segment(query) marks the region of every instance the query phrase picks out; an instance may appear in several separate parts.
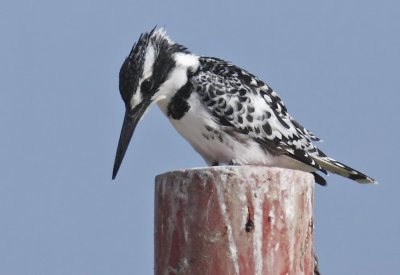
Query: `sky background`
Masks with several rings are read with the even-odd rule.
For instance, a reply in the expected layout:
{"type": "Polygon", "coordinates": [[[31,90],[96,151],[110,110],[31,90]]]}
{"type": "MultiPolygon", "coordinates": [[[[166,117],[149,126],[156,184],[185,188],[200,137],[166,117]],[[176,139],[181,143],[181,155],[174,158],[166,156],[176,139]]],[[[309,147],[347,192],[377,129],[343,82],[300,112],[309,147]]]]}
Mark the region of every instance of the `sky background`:
{"type": "Polygon", "coordinates": [[[292,116],[325,140],[318,146],[329,154],[377,179],[380,185],[365,186],[337,176],[330,175],[328,187],[316,186],[315,201],[316,249],[323,274],[394,274],[399,271],[400,247],[400,219],[399,202],[400,184],[397,176],[399,148],[399,123],[400,1],[337,0],[333,1],[266,1],[262,4],[242,1],[118,1],[5,1],[0,5],[0,275],[51,274],[153,274],[153,210],[154,177],[163,172],[181,168],[203,166],[203,161],[154,106],[138,126],[116,181],[111,181],[112,168],[124,112],[124,107],[118,91],[118,75],[121,64],[142,31],[148,31],[156,25],[165,26],[172,39],[186,46],[194,53],[227,59],[262,78],[281,95],[292,116]]]}

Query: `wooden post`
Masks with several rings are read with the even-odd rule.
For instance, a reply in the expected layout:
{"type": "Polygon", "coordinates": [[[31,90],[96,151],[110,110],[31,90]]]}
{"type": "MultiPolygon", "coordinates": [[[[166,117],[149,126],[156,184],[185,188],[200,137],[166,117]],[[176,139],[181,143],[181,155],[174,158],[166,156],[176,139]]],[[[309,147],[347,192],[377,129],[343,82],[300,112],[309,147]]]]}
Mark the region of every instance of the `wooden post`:
{"type": "Polygon", "coordinates": [[[226,166],[174,171],[157,176],[155,191],[155,275],[183,274],[202,275],[219,275],[234,274],[238,275],[287,274],[314,274],[313,227],[313,203],[314,177],[309,173],[287,169],[262,167],[262,166],[226,166]]]}

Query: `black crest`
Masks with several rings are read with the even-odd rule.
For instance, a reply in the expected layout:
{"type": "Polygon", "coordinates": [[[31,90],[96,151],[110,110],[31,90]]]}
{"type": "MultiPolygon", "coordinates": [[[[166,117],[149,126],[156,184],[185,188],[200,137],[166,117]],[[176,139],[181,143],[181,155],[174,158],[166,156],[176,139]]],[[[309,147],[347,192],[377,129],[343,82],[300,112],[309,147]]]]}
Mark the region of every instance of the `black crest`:
{"type": "Polygon", "coordinates": [[[137,42],[133,46],[131,51],[129,55],[125,60],[120,70],[119,77],[119,87],[121,95],[125,103],[129,101],[138,84],[139,79],[143,72],[144,61],[146,52],[146,49],[155,30],[155,28],[148,33],[141,34],[137,42]]]}

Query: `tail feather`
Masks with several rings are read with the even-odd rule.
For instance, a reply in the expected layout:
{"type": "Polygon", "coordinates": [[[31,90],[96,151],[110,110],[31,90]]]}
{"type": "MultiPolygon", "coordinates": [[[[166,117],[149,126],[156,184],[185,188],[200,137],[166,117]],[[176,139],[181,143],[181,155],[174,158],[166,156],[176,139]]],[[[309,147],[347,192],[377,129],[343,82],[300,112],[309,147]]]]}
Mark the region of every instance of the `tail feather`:
{"type": "Polygon", "coordinates": [[[314,176],[315,182],[321,185],[322,186],[326,186],[327,184],[326,180],[321,176],[317,173],[316,172],[312,172],[312,173],[314,176]]]}
{"type": "Polygon", "coordinates": [[[368,176],[340,162],[328,157],[324,156],[318,156],[312,155],[313,159],[324,169],[328,171],[342,176],[353,180],[359,183],[368,184],[378,183],[375,180],[368,176]]]}

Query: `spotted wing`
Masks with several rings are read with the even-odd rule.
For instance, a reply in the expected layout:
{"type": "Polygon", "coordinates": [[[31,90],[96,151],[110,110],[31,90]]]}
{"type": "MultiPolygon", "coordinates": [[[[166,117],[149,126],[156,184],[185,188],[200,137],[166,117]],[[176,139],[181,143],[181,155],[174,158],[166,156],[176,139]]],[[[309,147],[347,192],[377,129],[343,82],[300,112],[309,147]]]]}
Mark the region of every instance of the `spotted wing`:
{"type": "Polygon", "coordinates": [[[200,58],[201,66],[196,75],[192,77],[192,84],[196,91],[201,97],[206,107],[219,123],[234,130],[252,137],[258,142],[267,150],[274,154],[279,155],[284,154],[326,173],[326,172],[309,154],[317,155],[319,151],[311,142],[311,140],[320,140],[318,138],[290,117],[285,106],[279,97],[271,88],[258,78],[246,71],[239,68],[231,63],[215,58],[200,58]]]}

